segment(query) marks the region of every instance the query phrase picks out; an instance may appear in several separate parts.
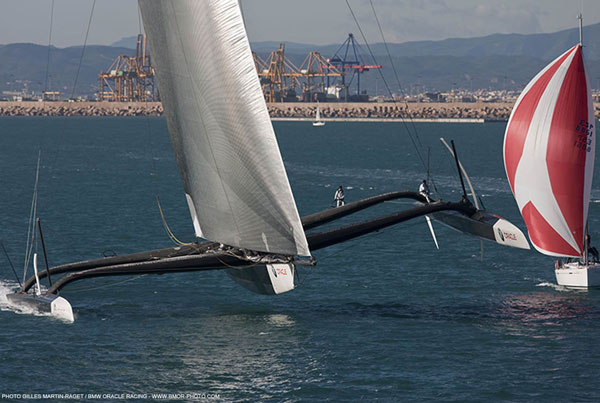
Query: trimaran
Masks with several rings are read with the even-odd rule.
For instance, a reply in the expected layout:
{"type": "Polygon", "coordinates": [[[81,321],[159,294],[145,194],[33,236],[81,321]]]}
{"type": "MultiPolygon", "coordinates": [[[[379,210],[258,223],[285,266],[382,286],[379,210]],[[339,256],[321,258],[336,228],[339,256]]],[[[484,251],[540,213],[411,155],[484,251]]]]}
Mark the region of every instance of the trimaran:
{"type": "Polygon", "coordinates": [[[84,279],[108,276],[212,270],[225,270],[235,280],[252,291],[264,294],[279,294],[294,289],[295,266],[299,264],[315,264],[310,252],[373,232],[419,216],[430,215],[461,231],[504,245],[529,248],[526,239],[519,229],[505,220],[474,207],[465,196],[461,202],[429,201],[417,192],[394,192],[375,196],[300,218],[294,200],[256,72],[238,0],[194,1],[169,1],[138,0],[148,39],[166,119],[196,236],[205,240],[163,249],[65,264],[41,271],[24,282],[18,291],[7,296],[12,303],[32,307],[70,321],[74,320],[71,304],[58,294],[67,284],[84,279]],[[323,232],[309,233],[305,231],[383,202],[407,197],[420,203],[413,208],[323,232]],[[43,293],[38,282],[47,277],[55,277],[43,293]]]}

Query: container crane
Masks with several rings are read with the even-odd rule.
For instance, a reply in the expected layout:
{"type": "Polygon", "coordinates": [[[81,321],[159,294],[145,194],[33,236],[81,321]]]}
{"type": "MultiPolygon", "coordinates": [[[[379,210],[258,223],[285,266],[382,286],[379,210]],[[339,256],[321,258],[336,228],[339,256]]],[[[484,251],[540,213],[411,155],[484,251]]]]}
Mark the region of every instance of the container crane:
{"type": "Polygon", "coordinates": [[[150,58],[147,48],[147,43],[145,35],[140,34],[137,39],[136,50],[136,55],[132,57],[127,55],[120,55],[115,59],[106,72],[101,72],[98,77],[99,82],[98,97],[98,101],[104,101],[127,102],[137,101],[144,102],[157,100],[157,96],[154,81],[154,71],[150,62],[150,58]]]}
{"type": "MultiPolygon", "coordinates": [[[[349,33],[347,39],[338,49],[331,58],[327,59],[327,69],[334,68],[343,73],[341,76],[341,84],[345,92],[348,99],[348,89],[356,76],[356,95],[347,100],[353,100],[362,101],[366,100],[366,95],[361,94],[360,85],[360,75],[366,71],[373,69],[381,69],[383,65],[366,64],[363,59],[361,49],[353,34],[349,33]],[[346,72],[349,72],[351,76],[347,85],[346,83],[346,72]]],[[[329,76],[327,79],[327,87],[330,88],[329,76]]]]}

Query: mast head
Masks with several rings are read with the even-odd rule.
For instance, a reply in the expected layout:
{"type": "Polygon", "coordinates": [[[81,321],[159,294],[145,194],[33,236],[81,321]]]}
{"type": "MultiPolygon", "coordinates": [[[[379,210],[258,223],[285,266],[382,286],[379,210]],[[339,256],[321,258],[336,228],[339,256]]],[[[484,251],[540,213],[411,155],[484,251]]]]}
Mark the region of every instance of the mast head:
{"type": "Polygon", "coordinates": [[[583,27],[582,22],[583,20],[582,15],[583,14],[579,13],[577,18],[579,23],[579,43],[582,47],[582,42],[583,38],[582,31],[583,27]]]}

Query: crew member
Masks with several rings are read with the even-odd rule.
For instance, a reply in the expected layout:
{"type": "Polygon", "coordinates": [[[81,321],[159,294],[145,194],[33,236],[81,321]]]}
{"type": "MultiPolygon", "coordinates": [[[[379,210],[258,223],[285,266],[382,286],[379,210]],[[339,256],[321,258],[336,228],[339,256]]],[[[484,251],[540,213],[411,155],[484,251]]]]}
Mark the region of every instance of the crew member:
{"type": "Polygon", "coordinates": [[[344,194],[342,186],[339,186],[334,196],[334,202],[336,202],[336,207],[339,207],[344,206],[345,202],[344,201],[344,194]]]}
{"type": "Polygon", "coordinates": [[[590,256],[591,255],[594,259],[590,261],[596,262],[600,262],[600,256],[598,250],[594,247],[591,246],[591,236],[588,234],[586,234],[586,239],[588,255],[588,260],[590,256]]]}
{"type": "Polygon", "coordinates": [[[430,192],[430,190],[428,185],[425,179],[424,179],[420,185],[419,188],[419,193],[426,198],[426,199],[429,204],[430,200],[429,198],[430,192]]]}

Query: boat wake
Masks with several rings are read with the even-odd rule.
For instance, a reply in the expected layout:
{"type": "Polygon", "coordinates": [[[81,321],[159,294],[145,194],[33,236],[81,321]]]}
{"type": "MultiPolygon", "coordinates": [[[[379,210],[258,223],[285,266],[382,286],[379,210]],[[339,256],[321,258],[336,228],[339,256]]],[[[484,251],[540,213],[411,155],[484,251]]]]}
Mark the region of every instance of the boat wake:
{"type": "Polygon", "coordinates": [[[554,283],[544,281],[535,285],[537,286],[535,287],[546,287],[551,288],[557,291],[566,292],[570,292],[577,291],[575,292],[587,291],[585,290],[579,290],[573,289],[554,283]]]}
{"type": "Polygon", "coordinates": [[[9,311],[18,314],[30,315],[55,318],[68,323],[73,322],[68,320],[58,317],[49,312],[41,312],[37,310],[27,306],[21,305],[17,305],[12,303],[8,300],[7,295],[14,293],[18,289],[18,285],[16,282],[7,280],[0,280],[0,311],[9,311]]]}

